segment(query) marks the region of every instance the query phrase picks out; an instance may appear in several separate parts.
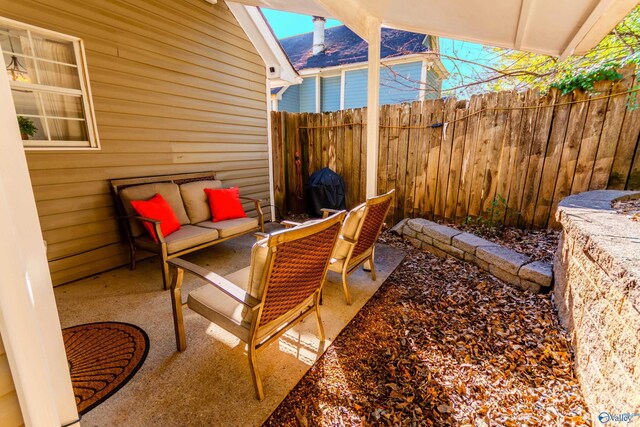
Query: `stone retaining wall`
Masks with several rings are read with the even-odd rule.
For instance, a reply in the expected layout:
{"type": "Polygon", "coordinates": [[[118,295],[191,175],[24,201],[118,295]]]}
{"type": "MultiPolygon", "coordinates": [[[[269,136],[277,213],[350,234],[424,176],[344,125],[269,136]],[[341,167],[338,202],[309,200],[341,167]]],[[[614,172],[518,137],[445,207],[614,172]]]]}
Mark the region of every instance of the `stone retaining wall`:
{"type": "MultiPolygon", "coordinates": [[[[554,261],[555,284],[554,296],[560,320],[570,333],[575,356],[576,374],[580,381],[583,394],[588,405],[595,425],[602,425],[596,420],[603,411],[611,414],[630,413],[640,413],[640,223],[634,222],[615,212],[611,207],[612,200],[624,196],[630,196],[630,192],[610,191],[594,191],[568,197],[561,202],[556,216],[563,228],[559,248],[554,261]]],[[[631,423],[626,425],[640,425],[640,417],[635,417],[631,423]]]]}
{"type": "Polygon", "coordinates": [[[473,234],[465,232],[424,219],[419,218],[402,220],[393,229],[415,246],[441,257],[446,257],[450,256],[473,263],[502,280],[519,288],[537,293],[551,286],[553,276],[551,264],[532,260],[526,256],[490,241],[481,238],[473,234]]]}

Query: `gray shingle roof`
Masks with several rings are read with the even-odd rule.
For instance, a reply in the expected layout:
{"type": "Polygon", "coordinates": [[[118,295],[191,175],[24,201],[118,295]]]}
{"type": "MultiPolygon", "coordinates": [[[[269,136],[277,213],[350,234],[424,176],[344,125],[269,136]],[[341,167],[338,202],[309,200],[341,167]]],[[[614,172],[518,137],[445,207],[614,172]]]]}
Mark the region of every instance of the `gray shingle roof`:
{"type": "MultiPolygon", "coordinates": [[[[317,55],[312,55],[313,33],[307,33],[280,39],[280,43],[294,66],[298,70],[309,68],[321,68],[356,63],[367,61],[368,49],[367,43],[347,27],[343,25],[325,29],[325,50],[317,55]]],[[[426,41],[427,35],[388,28],[382,28],[381,58],[387,58],[425,52],[430,50],[426,41]]]]}

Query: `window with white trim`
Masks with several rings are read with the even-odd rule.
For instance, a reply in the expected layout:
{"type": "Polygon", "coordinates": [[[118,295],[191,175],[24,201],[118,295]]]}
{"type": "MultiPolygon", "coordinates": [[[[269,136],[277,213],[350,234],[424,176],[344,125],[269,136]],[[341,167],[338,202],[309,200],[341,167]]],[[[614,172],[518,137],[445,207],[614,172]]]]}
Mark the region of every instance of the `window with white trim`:
{"type": "Polygon", "coordinates": [[[0,17],[0,45],[4,59],[12,95],[20,125],[22,138],[25,149],[39,150],[46,149],[64,149],[99,148],[99,143],[90,91],[83,45],[81,39],[35,27],[0,17]]]}

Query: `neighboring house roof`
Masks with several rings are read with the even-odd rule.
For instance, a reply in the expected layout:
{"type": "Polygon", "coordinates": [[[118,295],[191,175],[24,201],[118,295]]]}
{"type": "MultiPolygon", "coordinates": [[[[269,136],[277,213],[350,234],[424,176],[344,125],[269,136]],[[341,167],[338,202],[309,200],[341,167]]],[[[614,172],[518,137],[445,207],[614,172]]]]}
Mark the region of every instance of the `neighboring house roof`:
{"type": "MultiPolygon", "coordinates": [[[[347,27],[343,25],[325,29],[325,50],[317,55],[312,55],[313,36],[311,32],[280,39],[280,43],[296,70],[311,68],[322,68],[356,63],[367,62],[368,58],[368,46],[366,42],[347,27]]],[[[426,52],[430,50],[426,35],[412,32],[387,28],[382,28],[381,39],[381,59],[426,52]]]]}

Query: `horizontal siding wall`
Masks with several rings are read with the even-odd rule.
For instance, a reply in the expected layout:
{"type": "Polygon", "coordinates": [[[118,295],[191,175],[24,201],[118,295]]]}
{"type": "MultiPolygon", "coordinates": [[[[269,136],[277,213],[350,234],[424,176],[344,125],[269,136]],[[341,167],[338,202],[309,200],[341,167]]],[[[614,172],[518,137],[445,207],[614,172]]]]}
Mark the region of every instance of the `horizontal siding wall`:
{"type": "Polygon", "coordinates": [[[300,112],[316,112],[316,85],[317,77],[310,77],[308,78],[304,78],[302,83],[299,85],[300,89],[300,112]]]}
{"type": "Polygon", "coordinates": [[[438,99],[441,97],[442,85],[442,79],[437,72],[432,69],[428,69],[426,75],[426,80],[427,84],[425,90],[425,99],[438,99]]]}
{"type": "Polygon", "coordinates": [[[296,112],[300,112],[300,85],[292,85],[287,88],[283,94],[281,99],[278,104],[278,110],[281,111],[296,112]]]}
{"type": "Polygon", "coordinates": [[[119,232],[108,179],[214,170],[226,185],[238,185],[242,195],[269,200],[265,66],[263,62],[224,2],[213,5],[201,0],[138,0],[134,1],[72,0],[26,0],[18,2],[5,2],[0,14],[12,19],[78,37],[84,40],[98,128],[102,147],[101,151],[43,152],[28,152],[27,157],[44,238],[48,243],[48,255],[54,284],[64,283],[125,264],[128,254],[119,232]]]}
{"type": "Polygon", "coordinates": [[[20,408],[6,354],[1,338],[0,340],[0,426],[5,427],[15,427],[24,425],[20,408]]]}
{"type": "Polygon", "coordinates": [[[340,110],[341,82],[341,76],[335,76],[333,77],[321,78],[321,112],[330,112],[340,110]]]}
{"type": "Polygon", "coordinates": [[[368,74],[367,69],[358,69],[360,70],[347,71],[345,74],[345,99],[344,108],[346,109],[359,108],[367,105],[367,76],[368,74]]]}
{"type": "Polygon", "coordinates": [[[422,61],[399,64],[391,66],[382,66],[380,73],[380,105],[419,101],[422,66],[422,61]]]}

